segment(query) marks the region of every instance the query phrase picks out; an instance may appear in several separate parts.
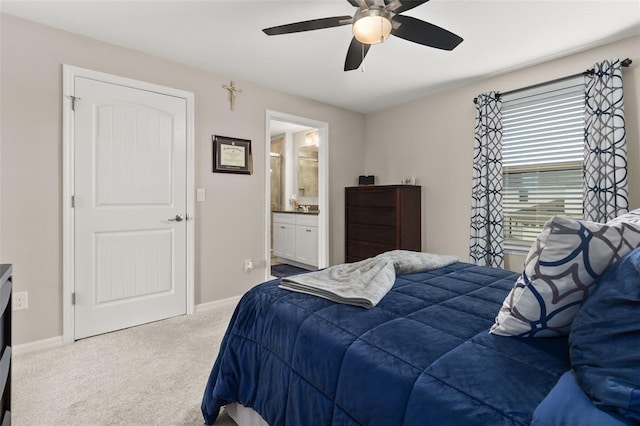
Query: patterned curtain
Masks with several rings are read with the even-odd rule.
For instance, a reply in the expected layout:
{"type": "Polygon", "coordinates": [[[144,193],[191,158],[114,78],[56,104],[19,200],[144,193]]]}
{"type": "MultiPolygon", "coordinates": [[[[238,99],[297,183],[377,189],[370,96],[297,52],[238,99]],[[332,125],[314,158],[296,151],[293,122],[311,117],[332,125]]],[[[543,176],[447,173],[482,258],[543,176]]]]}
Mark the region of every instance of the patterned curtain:
{"type": "Polygon", "coordinates": [[[495,267],[503,267],[504,263],[503,250],[504,243],[502,197],[503,180],[502,173],[502,126],[501,103],[494,91],[487,94],[480,94],[476,99],[476,120],[474,149],[470,249],[470,263],[495,267]]]}
{"type": "Polygon", "coordinates": [[[625,123],[623,104],[623,91],[621,61],[617,59],[596,64],[592,74],[587,74],[585,78],[586,101],[585,116],[584,215],[585,220],[604,223],[628,211],[627,169],[626,150],[625,123]]]}

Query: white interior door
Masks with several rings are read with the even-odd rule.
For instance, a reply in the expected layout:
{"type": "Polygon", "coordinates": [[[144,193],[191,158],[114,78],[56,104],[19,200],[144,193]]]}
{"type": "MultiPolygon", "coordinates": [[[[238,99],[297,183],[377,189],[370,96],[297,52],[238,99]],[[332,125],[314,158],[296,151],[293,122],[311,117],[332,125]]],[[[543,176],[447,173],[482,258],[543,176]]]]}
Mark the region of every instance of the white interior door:
{"type": "Polygon", "coordinates": [[[74,315],[75,339],[94,335],[187,313],[187,285],[186,166],[187,114],[186,99],[77,76],[75,80],[74,161],[75,214],[74,245],[75,308],[74,315]]]}

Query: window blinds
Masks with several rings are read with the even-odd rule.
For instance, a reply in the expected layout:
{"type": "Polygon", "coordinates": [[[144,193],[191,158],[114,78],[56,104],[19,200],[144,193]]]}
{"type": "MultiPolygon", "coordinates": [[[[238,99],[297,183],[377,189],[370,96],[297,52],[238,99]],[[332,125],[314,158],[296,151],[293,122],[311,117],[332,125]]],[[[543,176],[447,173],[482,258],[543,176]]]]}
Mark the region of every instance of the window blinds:
{"type": "Polygon", "coordinates": [[[526,249],[534,241],[546,221],[556,214],[582,219],[582,188],[584,145],[584,112],[585,98],[582,77],[504,97],[502,109],[503,121],[503,196],[505,245],[507,249],[526,249]]]}

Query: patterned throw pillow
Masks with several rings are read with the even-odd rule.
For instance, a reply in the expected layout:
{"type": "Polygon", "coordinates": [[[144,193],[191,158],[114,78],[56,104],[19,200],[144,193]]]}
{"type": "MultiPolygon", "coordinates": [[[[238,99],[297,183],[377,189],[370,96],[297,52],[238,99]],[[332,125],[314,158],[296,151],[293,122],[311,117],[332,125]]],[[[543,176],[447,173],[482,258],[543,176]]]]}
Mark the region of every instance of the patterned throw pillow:
{"type": "Polygon", "coordinates": [[[490,332],[497,335],[531,337],[550,337],[568,334],[575,314],[601,274],[611,265],[635,248],[640,246],[640,222],[626,221],[622,220],[609,224],[602,224],[556,216],[547,221],[527,255],[524,271],[504,301],[490,332]]]}

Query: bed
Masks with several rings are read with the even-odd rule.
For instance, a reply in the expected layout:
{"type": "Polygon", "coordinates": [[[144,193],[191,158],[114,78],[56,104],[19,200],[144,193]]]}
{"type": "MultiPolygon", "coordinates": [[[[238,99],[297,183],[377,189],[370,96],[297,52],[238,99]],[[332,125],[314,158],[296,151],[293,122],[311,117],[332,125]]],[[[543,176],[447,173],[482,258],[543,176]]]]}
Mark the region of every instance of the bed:
{"type": "Polygon", "coordinates": [[[213,424],[221,406],[234,402],[253,408],[271,425],[370,424],[392,425],[407,424],[529,424],[533,411],[569,367],[567,339],[515,339],[493,335],[487,332],[518,274],[502,270],[457,263],[434,271],[398,276],[394,287],[376,307],[368,310],[280,289],[278,279],[255,287],[243,297],[233,317],[208,383],[203,404],[206,424],[213,424]]]}
{"type": "MultiPolygon", "coordinates": [[[[243,296],[234,313],[207,383],[202,402],[205,423],[213,424],[223,406],[236,403],[252,409],[271,425],[530,425],[536,413],[536,424],[562,424],[562,420],[552,419],[559,410],[547,400],[554,391],[567,396],[567,384],[573,383],[574,392],[598,410],[566,374],[572,371],[569,336],[554,325],[555,312],[548,318],[530,323],[547,331],[545,338],[532,338],[530,334],[498,336],[496,314],[513,304],[514,283],[528,276],[500,269],[456,262],[447,266],[423,272],[398,275],[392,287],[375,307],[365,309],[279,288],[279,279],[256,286],[243,296]]],[[[630,424],[615,415],[608,424],[630,424]]],[[[601,262],[599,276],[614,262],[610,258],[607,265],[601,262]]],[[[565,312],[577,306],[572,302],[557,311],[565,312]]],[[[636,250],[638,260],[636,269],[640,271],[640,251],[636,250]]],[[[570,415],[585,415],[584,403],[579,412],[570,415]]],[[[545,256],[537,251],[537,263],[545,256]]],[[[584,228],[575,230],[581,236],[584,228]]],[[[548,247],[552,238],[546,235],[548,247]]]]}

